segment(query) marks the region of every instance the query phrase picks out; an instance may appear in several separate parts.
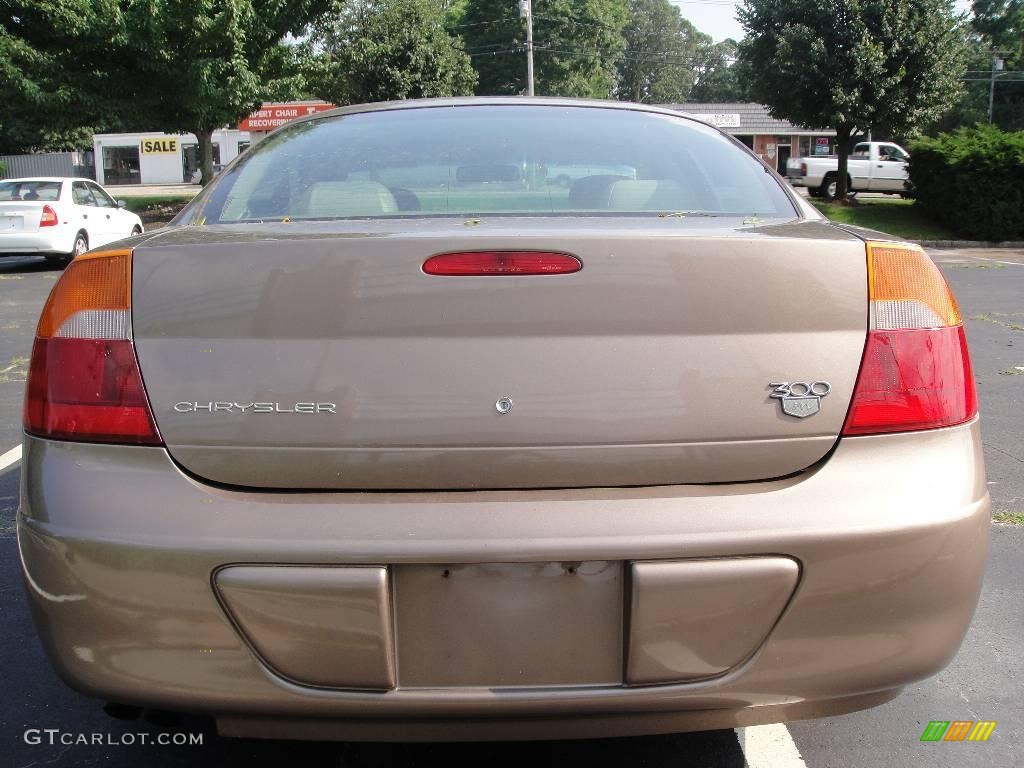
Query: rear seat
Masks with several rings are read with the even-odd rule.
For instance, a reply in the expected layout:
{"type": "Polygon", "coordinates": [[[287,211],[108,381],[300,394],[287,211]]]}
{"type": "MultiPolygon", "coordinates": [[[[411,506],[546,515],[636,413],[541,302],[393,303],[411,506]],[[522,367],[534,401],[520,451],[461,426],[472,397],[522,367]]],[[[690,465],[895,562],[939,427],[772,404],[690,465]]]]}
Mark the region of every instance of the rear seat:
{"type": "Polygon", "coordinates": [[[394,197],[387,187],[377,182],[369,181],[331,181],[314,183],[308,190],[300,206],[301,216],[310,218],[329,217],[372,216],[398,213],[399,207],[394,197]]]}

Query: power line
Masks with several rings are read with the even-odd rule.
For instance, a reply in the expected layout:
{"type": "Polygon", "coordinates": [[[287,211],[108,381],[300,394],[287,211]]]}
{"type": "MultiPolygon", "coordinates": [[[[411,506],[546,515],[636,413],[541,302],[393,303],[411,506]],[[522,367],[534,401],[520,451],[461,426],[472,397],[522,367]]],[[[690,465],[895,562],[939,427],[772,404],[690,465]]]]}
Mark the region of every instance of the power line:
{"type": "Polygon", "coordinates": [[[467,55],[471,58],[474,58],[486,56],[494,56],[513,53],[521,53],[526,50],[523,46],[518,48],[515,48],[482,52],[470,54],[467,55]]]}
{"type": "Polygon", "coordinates": [[[502,23],[508,24],[516,21],[516,19],[510,18],[499,18],[490,20],[456,25],[450,28],[453,29],[460,29],[470,27],[481,26],[502,23]]]}
{"type": "Polygon", "coordinates": [[[510,45],[517,45],[519,44],[513,41],[506,42],[489,44],[484,44],[477,46],[468,47],[463,49],[466,53],[479,52],[483,52],[489,49],[495,49],[506,48],[510,45]]]}
{"type": "Polygon", "coordinates": [[[598,22],[582,22],[571,19],[549,16],[546,15],[534,14],[534,18],[574,25],[575,26],[583,26],[603,29],[615,32],[621,32],[621,28],[598,22]]]}
{"type": "MultiPolygon", "coordinates": [[[[683,65],[698,65],[708,63],[718,64],[723,61],[736,62],[736,57],[714,57],[713,62],[697,56],[692,57],[684,56],[668,51],[648,51],[632,53],[624,51],[616,56],[621,60],[640,61],[652,61],[664,63],[683,65]]],[[[535,50],[580,57],[599,57],[613,55],[609,51],[589,50],[572,50],[564,48],[557,48],[549,46],[537,45],[535,50]]]]}

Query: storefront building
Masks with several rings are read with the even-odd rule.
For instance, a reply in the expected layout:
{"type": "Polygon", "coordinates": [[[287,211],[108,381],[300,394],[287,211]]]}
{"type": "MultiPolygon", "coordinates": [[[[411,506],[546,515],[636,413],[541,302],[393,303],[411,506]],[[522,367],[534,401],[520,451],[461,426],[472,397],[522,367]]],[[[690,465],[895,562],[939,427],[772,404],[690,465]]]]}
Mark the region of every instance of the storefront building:
{"type": "Polygon", "coordinates": [[[669,108],[699,116],[737,138],[779,172],[785,174],[786,162],[791,156],[828,155],[834,153],[836,130],[826,128],[807,128],[770,116],[767,107],[763,104],[738,102],[734,103],[688,103],[665,105],[669,108]]]}
{"type": "MultiPolygon", "coordinates": [[[[117,134],[96,134],[93,139],[96,164],[96,180],[103,185],[162,184],[177,184],[198,182],[199,161],[197,140],[193,134],[170,134],[158,132],[141,132],[117,134]]],[[[276,128],[296,118],[332,109],[334,105],[319,100],[270,104],[264,103],[261,108],[245,118],[234,128],[213,131],[213,162],[216,167],[225,165],[276,128]]]]}
{"type": "MultiPolygon", "coordinates": [[[[96,134],[93,139],[97,181],[103,185],[164,184],[193,183],[199,168],[198,143],[194,134],[171,134],[155,132],[116,134],[96,134]]],[[[215,165],[225,165],[250,146],[251,139],[248,131],[224,129],[213,132],[213,161],[215,165]]]]}

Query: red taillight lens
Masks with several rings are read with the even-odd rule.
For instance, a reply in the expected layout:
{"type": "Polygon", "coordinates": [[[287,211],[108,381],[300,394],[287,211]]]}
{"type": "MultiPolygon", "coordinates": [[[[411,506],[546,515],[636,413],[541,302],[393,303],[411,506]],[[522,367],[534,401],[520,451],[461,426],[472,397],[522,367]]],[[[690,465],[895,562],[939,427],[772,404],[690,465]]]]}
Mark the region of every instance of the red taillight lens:
{"type": "Polygon", "coordinates": [[[160,444],[150,413],[131,340],[117,340],[64,338],[37,338],[34,344],[25,405],[25,430],[33,434],[53,439],[146,444],[160,444]]]}
{"type": "Polygon", "coordinates": [[[74,260],[54,287],[42,312],[33,349],[26,391],[24,423],[26,432],[44,438],[98,442],[155,445],[161,443],[148,403],[131,338],[130,297],[131,251],[96,252],[74,260]]]}
{"type": "Polygon", "coordinates": [[[582,268],[581,262],[575,257],[565,253],[530,251],[474,251],[438,254],[428,259],[423,266],[423,270],[426,274],[448,276],[497,276],[508,275],[515,276],[563,274],[577,272],[582,268]]]}
{"type": "Polygon", "coordinates": [[[977,395],[965,336],[956,302],[938,269],[920,248],[908,245],[870,242],[867,247],[868,253],[872,327],[869,331],[864,355],[844,429],[843,435],[860,435],[910,431],[952,426],[969,420],[977,414],[977,395]]]}
{"type": "Polygon", "coordinates": [[[41,227],[47,227],[59,225],[59,219],[54,209],[48,205],[44,205],[39,225],[41,227]]]}
{"type": "Polygon", "coordinates": [[[851,435],[919,430],[950,426],[968,421],[977,411],[975,386],[963,328],[956,327],[888,331],[874,330],[870,332],[855,392],[843,434],[851,435]]]}

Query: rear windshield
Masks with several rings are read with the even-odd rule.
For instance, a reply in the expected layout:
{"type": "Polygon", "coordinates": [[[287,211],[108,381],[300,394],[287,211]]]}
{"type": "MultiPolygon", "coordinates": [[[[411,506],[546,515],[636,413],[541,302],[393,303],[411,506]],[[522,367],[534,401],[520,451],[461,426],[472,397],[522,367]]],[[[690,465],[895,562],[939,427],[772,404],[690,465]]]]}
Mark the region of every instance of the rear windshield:
{"type": "Polygon", "coordinates": [[[203,220],[211,224],[279,219],[300,220],[410,216],[660,214],[794,216],[795,210],[780,185],[753,156],[715,130],[688,119],[654,113],[588,107],[487,105],[406,109],[362,113],[311,120],[283,130],[251,148],[179,221],[203,220]]]}
{"type": "Polygon", "coordinates": [[[59,200],[61,181],[40,181],[29,180],[25,181],[0,181],[0,202],[11,201],[55,201],[59,200]]]}

